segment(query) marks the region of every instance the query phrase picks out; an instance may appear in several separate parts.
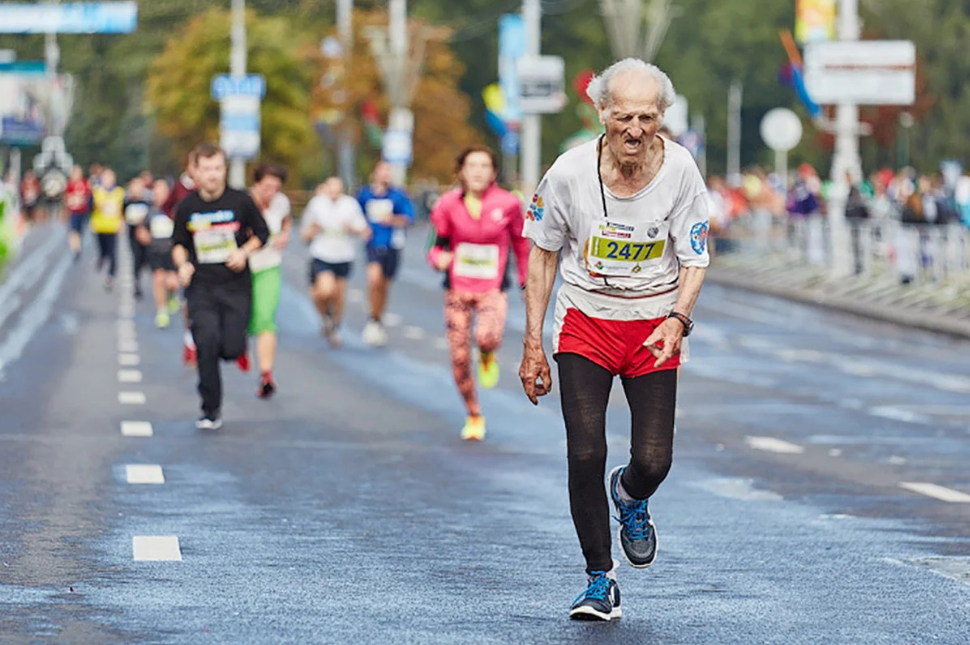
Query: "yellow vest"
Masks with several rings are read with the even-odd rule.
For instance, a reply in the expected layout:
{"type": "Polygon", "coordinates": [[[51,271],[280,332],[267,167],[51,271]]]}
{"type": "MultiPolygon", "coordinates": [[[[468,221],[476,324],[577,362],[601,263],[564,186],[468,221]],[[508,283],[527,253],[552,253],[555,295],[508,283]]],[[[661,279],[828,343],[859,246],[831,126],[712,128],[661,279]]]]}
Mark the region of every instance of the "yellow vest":
{"type": "Polygon", "coordinates": [[[122,228],[125,192],[123,188],[117,186],[110,190],[98,186],[93,189],[94,208],[90,222],[91,231],[97,234],[116,234],[122,228]]]}

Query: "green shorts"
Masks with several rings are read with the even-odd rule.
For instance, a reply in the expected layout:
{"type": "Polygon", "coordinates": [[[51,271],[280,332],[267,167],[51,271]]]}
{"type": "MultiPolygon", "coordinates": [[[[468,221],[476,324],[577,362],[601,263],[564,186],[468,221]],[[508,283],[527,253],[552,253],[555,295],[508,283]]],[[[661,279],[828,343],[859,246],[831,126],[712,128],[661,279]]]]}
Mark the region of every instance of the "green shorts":
{"type": "Polygon", "coordinates": [[[268,332],[273,333],[277,332],[276,316],[280,300],[282,281],[281,267],[272,267],[252,274],[252,311],[249,329],[250,336],[268,332]]]}

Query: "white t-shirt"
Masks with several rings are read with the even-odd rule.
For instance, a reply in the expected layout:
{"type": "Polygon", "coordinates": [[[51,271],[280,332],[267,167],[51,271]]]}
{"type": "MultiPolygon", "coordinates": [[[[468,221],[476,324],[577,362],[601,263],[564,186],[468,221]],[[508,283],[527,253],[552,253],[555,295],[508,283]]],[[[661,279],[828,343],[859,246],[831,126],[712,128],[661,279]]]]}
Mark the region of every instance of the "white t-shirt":
{"type": "Polygon", "coordinates": [[[320,195],[311,199],[303,214],[303,229],[315,224],[323,229],[312,240],[309,250],[311,257],[329,263],[342,263],[351,262],[355,259],[356,251],[354,236],[347,230],[365,231],[369,226],[358,201],[351,196],[341,195],[335,202],[326,196],[320,195]]]}
{"type": "Polygon", "coordinates": [[[270,236],[265,246],[253,253],[249,259],[250,271],[258,272],[282,265],[282,251],[272,246],[282,229],[284,220],[290,215],[291,207],[289,199],[282,193],[277,193],[267,209],[263,212],[263,216],[269,230],[270,236]]]}
{"type": "MultiPolygon", "coordinates": [[[[587,263],[588,244],[594,230],[606,222],[597,169],[598,142],[594,140],[562,154],[543,178],[529,207],[523,234],[547,251],[562,251],[560,269],[562,277],[574,297],[584,292],[627,298],[669,293],[677,289],[679,267],[706,267],[709,263],[707,240],[709,229],[709,205],[706,186],[690,153],[679,144],[664,140],[664,160],[655,178],[642,190],[630,197],[617,197],[604,187],[609,222],[617,225],[620,236],[625,229],[635,230],[634,241],[644,242],[634,246],[649,248],[635,274],[603,277],[597,275],[593,266],[598,260],[587,263]]],[[[617,316],[639,318],[635,306],[618,306],[617,316]]]]}

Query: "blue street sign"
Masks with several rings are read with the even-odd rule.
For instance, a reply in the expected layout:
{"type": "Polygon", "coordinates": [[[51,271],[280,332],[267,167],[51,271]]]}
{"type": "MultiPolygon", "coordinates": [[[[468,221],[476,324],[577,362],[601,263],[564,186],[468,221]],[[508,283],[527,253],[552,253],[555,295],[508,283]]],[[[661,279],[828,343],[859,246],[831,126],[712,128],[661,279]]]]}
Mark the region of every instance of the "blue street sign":
{"type": "Polygon", "coordinates": [[[0,2],[0,33],[27,34],[66,33],[81,34],[104,33],[132,33],[137,27],[137,3],[133,1],[109,2],[25,3],[0,2]]]}
{"type": "Polygon", "coordinates": [[[214,100],[221,101],[228,97],[237,97],[244,96],[262,99],[265,95],[265,78],[259,74],[251,74],[237,78],[227,74],[221,74],[214,77],[211,83],[211,95],[214,100]]]}

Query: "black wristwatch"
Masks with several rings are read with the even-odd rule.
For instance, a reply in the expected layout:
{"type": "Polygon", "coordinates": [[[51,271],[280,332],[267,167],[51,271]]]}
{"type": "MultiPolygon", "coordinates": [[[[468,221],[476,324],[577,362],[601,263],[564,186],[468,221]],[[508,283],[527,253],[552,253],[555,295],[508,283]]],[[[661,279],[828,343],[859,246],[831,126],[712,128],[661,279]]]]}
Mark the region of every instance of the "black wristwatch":
{"type": "Polygon", "coordinates": [[[667,317],[668,319],[673,318],[679,321],[683,326],[683,337],[689,336],[692,331],[695,323],[687,316],[678,312],[671,312],[667,317]]]}

